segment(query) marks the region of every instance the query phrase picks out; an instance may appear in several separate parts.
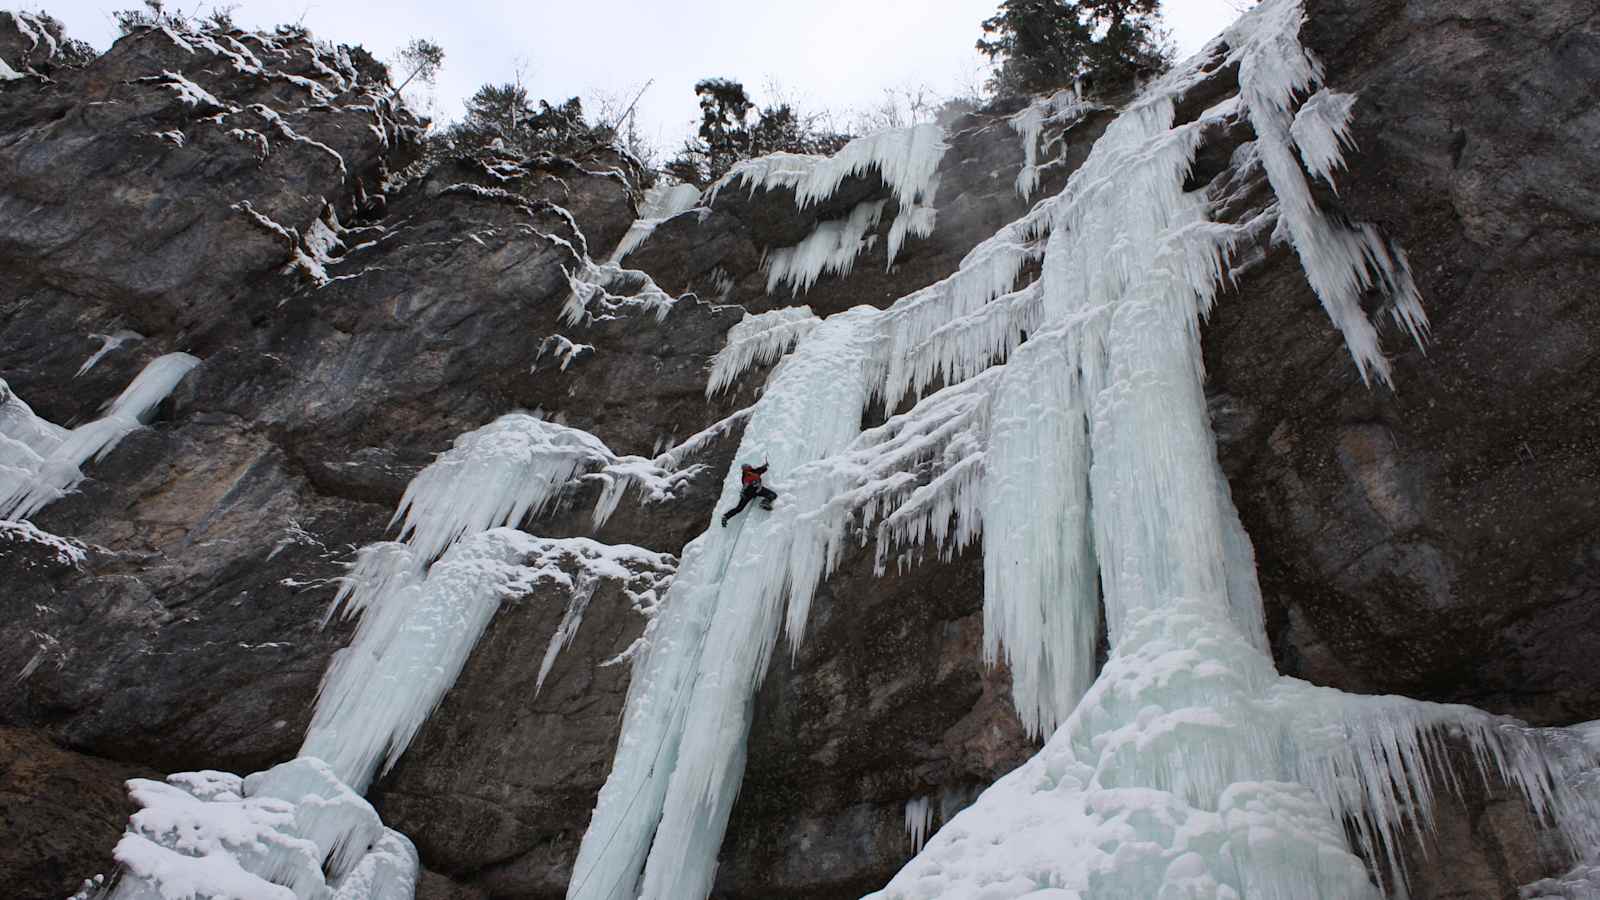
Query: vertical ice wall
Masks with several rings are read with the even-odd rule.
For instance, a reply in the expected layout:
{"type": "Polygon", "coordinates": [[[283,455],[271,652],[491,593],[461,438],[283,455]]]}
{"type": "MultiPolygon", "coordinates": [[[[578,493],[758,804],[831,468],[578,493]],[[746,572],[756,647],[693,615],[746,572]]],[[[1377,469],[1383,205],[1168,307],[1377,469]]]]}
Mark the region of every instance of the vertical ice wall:
{"type": "MultiPolygon", "coordinates": [[[[739,457],[757,462],[771,448],[781,499],[776,513],[705,533],[691,545],[656,642],[636,668],[616,759],[580,851],[568,898],[706,897],[739,776],[754,693],[783,621],[792,641],[802,637],[812,590],[836,562],[854,513],[877,522],[880,560],[984,540],[986,652],[1011,662],[1020,712],[1031,728],[1052,735],[1044,751],[944,827],[882,896],[1377,897],[1379,890],[1344,836],[1347,819],[1369,859],[1393,850],[1399,827],[1427,825],[1446,729],[1458,735],[1579,843],[1594,831],[1595,809],[1556,790],[1573,762],[1545,752],[1546,737],[1469,708],[1343,694],[1277,676],[1267,650],[1252,553],[1219,468],[1203,397],[1198,328],[1244,227],[1212,224],[1204,196],[1182,191],[1202,130],[1242,110],[1254,126],[1281,228],[1363,375],[1390,376],[1373,327],[1356,302],[1368,287],[1384,291],[1397,321],[1420,341],[1427,325],[1404,258],[1371,229],[1325,217],[1312,200],[1300,159],[1325,179],[1337,170],[1350,103],[1327,95],[1297,113],[1296,99],[1318,89],[1321,71],[1296,38],[1304,13],[1297,0],[1268,0],[1212,48],[1240,65],[1242,103],[1223,103],[1197,121],[1174,127],[1174,99],[1204,76],[1194,64],[1157,83],[1110,126],[1063,191],[971,252],[956,274],[881,311],[862,308],[811,324],[776,370],[747,428],[739,457]],[[940,379],[950,385],[881,427],[853,435],[859,412],[875,397],[892,407],[940,379]],[[1092,687],[1090,656],[1101,598],[1114,652],[1092,687]],[[1014,289],[1024,263],[1044,259],[1036,285],[1014,289]]],[[[784,318],[752,317],[714,377],[725,384],[735,365],[787,345],[784,318]]],[[[790,158],[749,165],[804,186],[808,171],[790,158]]]]}
{"type": "MultiPolygon", "coordinates": [[[[649,856],[646,894],[663,897],[704,896],[710,889],[716,858],[703,852],[707,842],[719,844],[743,770],[743,744],[749,725],[750,699],[775,647],[783,605],[783,580],[772,577],[795,538],[794,517],[828,485],[793,483],[780,473],[844,448],[859,430],[859,410],[867,401],[867,361],[873,351],[858,323],[871,319],[871,311],[845,313],[820,324],[776,371],[747,426],[739,454],[741,460],[772,465],[770,481],[785,497],[769,517],[741,516],[728,527],[712,530],[688,544],[649,647],[635,664],[621,739],[611,774],[598,799],[595,820],[580,849],[569,896],[629,898],[649,856]]],[[[722,496],[732,498],[739,492],[737,471],[728,473],[722,496]]]]}

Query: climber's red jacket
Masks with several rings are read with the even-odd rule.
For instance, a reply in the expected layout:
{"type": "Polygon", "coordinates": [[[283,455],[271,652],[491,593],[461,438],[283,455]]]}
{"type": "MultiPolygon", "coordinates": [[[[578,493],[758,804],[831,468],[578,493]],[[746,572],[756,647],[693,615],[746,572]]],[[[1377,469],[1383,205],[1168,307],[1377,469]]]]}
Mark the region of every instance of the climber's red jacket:
{"type": "Polygon", "coordinates": [[[748,486],[760,484],[762,476],[769,466],[753,467],[745,464],[742,468],[741,478],[743,486],[748,486]]]}

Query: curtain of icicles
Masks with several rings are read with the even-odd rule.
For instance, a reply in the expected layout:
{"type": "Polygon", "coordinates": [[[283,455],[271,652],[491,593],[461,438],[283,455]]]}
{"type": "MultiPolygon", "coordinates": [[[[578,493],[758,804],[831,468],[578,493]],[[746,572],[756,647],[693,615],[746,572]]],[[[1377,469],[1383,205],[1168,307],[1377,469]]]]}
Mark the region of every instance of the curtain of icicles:
{"type": "MultiPolygon", "coordinates": [[[[753,363],[782,357],[750,417],[737,458],[771,461],[781,498],[774,513],[709,530],[688,546],[647,650],[636,663],[615,762],[583,841],[567,896],[572,900],[681,900],[709,895],[729,814],[740,783],[754,694],[782,632],[800,642],[814,589],[839,558],[859,517],[875,523],[880,566],[983,541],[987,657],[1010,664],[1019,714],[1032,732],[1050,737],[1042,751],[952,819],[876,898],[1177,897],[1352,898],[1381,895],[1356,850],[1378,859],[1383,879],[1397,875],[1395,830],[1427,823],[1445,734],[1459,735],[1582,847],[1595,838],[1589,801],[1559,786],[1593,755],[1547,753],[1547,737],[1471,708],[1345,694],[1278,675],[1267,650],[1253,556],[1218,465],[1204,401],[1198,323],[1209,309],[1235,243],[1265,227],[1290,244],[1364,378],[1388,383],[1391,372],[1359,297],[1370,288],[1384,292],[1395,320],[1420,342],[1427,323],[1405,262],[1371,229],[1326,218],[1314,204],[1305,171],[1331,181],[1341,161],[1352,98],[1322,89],[1320,67],[1297,40],[1304,12],[1296,0],[1267,0],[1197,60],[1149,88],[1113,123],[1063,190],[974,249],[952,276],[880,310],[862,307],[819,321],[803,307],[750,317],[734,331],[711,379],[716,391],[753,363]],[[1205,197],[1182,191],[1202,131],[1230,116],[1247,116],[1258,138],[1236,160],[1263,170],[1278,201],[1253,222],[1214,224],[1205,197]],[[1239,64],[1241,91],[1191,123],[1174,125],[1174,100],[1203,77],[1203,63],[1239,64]],[[908,395],[922,398],[911,411],[863,432],[861,412],[878,399],[892,410],[908,395]],[[1102,596],[1113,653],[1097,680],[1091,664],[1102,596]],[[1016,290],[1018,274],[1029,261],[1043,261],[1038,281],[1016,290]]],[[[863,141],[848,161],[827,165],[782,159],[729,179],[796,186],[800,203],[837,186],[843,167],[879,166],[906,210],[926,201],[942,145],[863,141]]],[[[877,221],[881,208],[855,212],[809,248],[778,256],[772,280],[805,288],[818,270],[847,271],[842,248],[877,221]]],[[[1023,116],[1017,130],[1036,141],[1039,125],[1023,116]]],[[[739,490],[730,471],[723,497],[739,490]]]]}

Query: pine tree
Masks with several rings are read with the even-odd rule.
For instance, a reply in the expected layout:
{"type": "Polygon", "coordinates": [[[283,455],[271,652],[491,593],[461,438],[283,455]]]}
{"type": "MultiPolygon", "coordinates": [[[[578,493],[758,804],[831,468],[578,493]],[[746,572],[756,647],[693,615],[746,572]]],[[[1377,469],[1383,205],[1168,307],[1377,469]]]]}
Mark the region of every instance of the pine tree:
{"type": "Polygon", "coordinates": [[[1003,0],[997,13],[981,24],[986,37],[976,42],[979,50],[1000,63],[990,86],[1001,94],[1038,93],[1086,81],[1102,87],[1126,82],[1141,74],[1162,71],[1170,65],[1170,52],[1160,18],[1159,0],[1003,0]]]}
{"type": "Polygon", "coordinates": [[[507,150],[521,145],[520,130],[534,114],[527,92],[522,86],[515,84],[483,85],[465,103],[465,115],[455,130],[464,143],[479,147],[490,147],[498,140],[507,150]]]}
{"type": "Polygon", "coordinates": [[[586,121],[581,101],[575,97],[557,105],[541,99],[535,108],[526,89],[519,83],[481,86],[465,103],[465,115],[445,135],[446,152],[470,156],[486,151],[513,158],[526,158],[542,152],[573,156],[612,142],[613,130],[603,125],[591,125],[586,121]]]}
{"type": "Polygon", "coordinates": [[[691,141],[666,167],[669,173],[683,180],[698,183],[717,179],[740,160],[780,152],[811,154],[831,154],[849,140],[849,136],[827,128],[821,116],[804,116],[788,103],[758,109],[741,82],[725,78],[702,79],[695,87],[702,112],[697,141],[691,141]]]}
{"type": "Polygon", "coordinates": [[[416,37],[398,52],[398,62],[401,68],[408,72],[403,81],[393,89],[393,96],[399,97],[407,86],[415,79],[424,84],[432,85],[443,63],[444,51],[442,47],[426,39],[416,37]]]}
{"type": "Polygon", "coordinates": [[[748,156],[750,151],[750,132],[747,123],[748,116],[755,107],[741,82],[723,78],[708,78],[696,83],[695,90],[702,113],[702,118],[698,133],[711,175],[715,177],[726,171],[733,163],[748,156]]]}

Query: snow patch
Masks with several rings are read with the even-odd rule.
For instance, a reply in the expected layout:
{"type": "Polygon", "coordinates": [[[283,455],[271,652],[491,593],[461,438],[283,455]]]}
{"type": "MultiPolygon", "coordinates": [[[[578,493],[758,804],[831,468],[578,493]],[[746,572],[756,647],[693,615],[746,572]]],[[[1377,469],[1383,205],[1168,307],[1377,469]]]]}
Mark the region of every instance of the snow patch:
{"type": "Polygon", "coordinates": [[[80,567],[87,561],[87,548],[77,540],[63,537],[44,531],[27,521],[12,521],[0,520],[0,543],[25,543],[36,544],[48,550],[57,564],[64,566],[80,567]]]}
{"type": "Polygon", "coordinates": [[[160,76],[151,76],[143,80],[156,81],[176,94],[181,103],[196,110],[230,110],[234,108],[223,103],[199,85],[180,74],[171,70],[164,70],[160,76]]]}
{"type": "Polygon", "coordinates": [[[590,344],[578,344],[561,334],[548,336],[542,344],[536,358],[541,358],[547,354],[554,354],[560,361],[559,369],[566,372],[572,362],[576,359],[592,356],[596,348],[590,344]]]}

